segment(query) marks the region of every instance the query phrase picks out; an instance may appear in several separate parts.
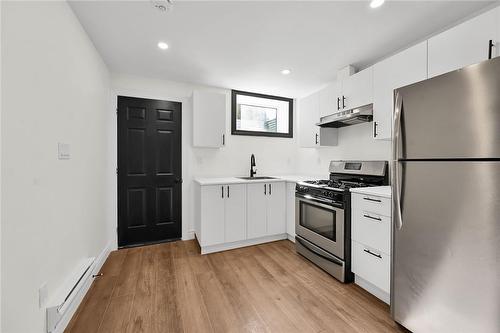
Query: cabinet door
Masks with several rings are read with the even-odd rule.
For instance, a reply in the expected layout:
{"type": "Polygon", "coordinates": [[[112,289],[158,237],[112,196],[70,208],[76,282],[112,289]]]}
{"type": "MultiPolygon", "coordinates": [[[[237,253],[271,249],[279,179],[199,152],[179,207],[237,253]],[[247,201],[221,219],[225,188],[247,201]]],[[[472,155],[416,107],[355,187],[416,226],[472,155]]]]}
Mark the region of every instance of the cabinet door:
{"type": "Polygon", "coordinates": [[[401,87],[423,80],[427,79],[427,42],[422,42],[374,65],[373,75],[374,79],[374,98],[373,103],[374,108],[373,137],[377,139],[391,140],[392,136],[392,130],[393,100],[394,89],[401,87]]]}
{"type": "Polygon", "coordinates": [[[218,148],[225,145],[226,109],[226,95],[221,93],[217,93],[205,91],[193,91],[193,146],[198,147],[205,147],[218,148]]]}
{"type": "Polygon", "coordinates": [[[428,71],[429,77],[432,77],[467,66],[488,59],[489,43],[489,39],[498,43],[498,8],[496,8],[465,22],[442,33],[428,40],[428,71]]]}
{"type": "Polygon", "coordinates": [[[319,95],[320,94],[316,93],[299,100],[298,111],[298,119],[299,139],[299,143],[301,147],[315,147],[319,145],[319,127],[315,125],[319,122],[319,95]]]}
{"type": "Polygon", "coordinates": [[[343,109],[351,109],[373,103],[373,68],[371,67],[345,78],[342,83],[342,95],[346,100],[340,102],[343,109]]]}
{"type": "Polygon", "coordinates": [[[201,246],[205,246],[224,243],[225,239],[224,230],[225,227],[224,222],[224,203],[225,190],[223,185],[214,185],[212,186],[202,186],[201,189],[201,241],[200,239],[201,246]]]}
{"type": "Polygon", "coordinates": [[[246,185],[242,184],[238,184],[234,185],[225,185],[225,191],[225,242],[233,242],[246,239],[246,185]]]}
{"type": "Polygon", "coordinates": [[[267,184],[263,183],[247,184],[247,239],[262,237],[267,234],[267,197],[268,189],[267,184]]]}
{"type": "Polygon", "coordinates": [[[286,233],[292,237],[295,237],[295,193],[296,183],[291,182],[286,184],[286,218],[287,222],[286,223],[286,233]]]}
{"type": "Polygon", "coordinates": [[[319,116],[320,118],[325,116],[330,115],[340,110],[340,102],[339,97],[341,94],[340,87],[339,83],[336,82],[329,85],[323,89],[319,91],[319,116]]]}
{"type": "Polygon", "coordinates": [[[274,182],[269,184],[268,185],[268,192],[267,215],[267,234],[270,235],[282,234],[286,233],[286,182],[274,182]]]}

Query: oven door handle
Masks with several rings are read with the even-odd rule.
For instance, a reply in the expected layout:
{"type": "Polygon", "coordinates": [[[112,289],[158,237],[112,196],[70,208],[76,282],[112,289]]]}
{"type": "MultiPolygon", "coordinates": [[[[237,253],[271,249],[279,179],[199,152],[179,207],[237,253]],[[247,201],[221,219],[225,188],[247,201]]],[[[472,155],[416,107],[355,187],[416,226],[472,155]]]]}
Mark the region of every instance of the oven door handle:
{"type": "Polygon", "coordinates": [[[299,194],[296,193],[296,197],[298,200],[306,202],[320,206],[328,209],[337,208],[344,209],[343,204],[336,203],[332,201],[322,199],[313,197],[309,195],[305,195],[299,194]]]}
{"type": "Polygon", "coordinates": [[[298,237],[294,238],[303,246],[307,249],[312,252],[316,255],[328,261],[340,266],[343,266],[343,262],[339,260],[332,255],[328,255],[318,252],[320,251],[315,250],[313,246],[309,245],[308,242],[307,242],[303,240],[298,237]]]}

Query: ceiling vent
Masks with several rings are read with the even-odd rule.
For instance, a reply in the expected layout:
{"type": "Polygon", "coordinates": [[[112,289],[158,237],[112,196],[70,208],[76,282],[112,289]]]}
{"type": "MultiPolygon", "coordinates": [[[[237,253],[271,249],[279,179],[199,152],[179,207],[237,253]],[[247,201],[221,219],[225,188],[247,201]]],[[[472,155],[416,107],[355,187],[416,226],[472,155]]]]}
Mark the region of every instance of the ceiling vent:
{"type": "Polygon", "coordinates": [[[173,0],[151,0],[151,2],[156,9],[161,12],[167,12],[172,10],[173,4],[173,0]]]}

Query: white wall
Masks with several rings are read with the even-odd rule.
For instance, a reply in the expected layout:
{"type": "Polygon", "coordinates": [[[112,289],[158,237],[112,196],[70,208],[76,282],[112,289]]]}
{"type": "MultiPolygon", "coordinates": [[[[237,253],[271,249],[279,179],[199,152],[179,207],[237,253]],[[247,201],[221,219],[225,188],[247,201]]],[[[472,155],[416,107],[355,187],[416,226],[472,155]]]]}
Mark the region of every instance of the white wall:
{"type": "MultiPolygon", "coordinates": [[[[258,173],[263,175],[295,173],[294,157],[296,152],[296,138],[274,138],[239,136],[230,135],[230,91],[226,89],[200,86],[163,80],[152,79],[120,74],[112,74],[112,88],[114,92],[114,105],[116,105],[116,96],[120,95],[176,101],[182,102],[182,142],[183,202],[182,212],[183,218],[183,239],[191,238],[194,227],[193,203],[194,199],[193,188],[193,181],[194,177],[244,176],[249,173],[250,165],[250,155],[255,153],[258,173]],[[227,97],[227,107],[226,128],[227,132],[225,149],[192,148],[192,107],[190,98],[194,89],[207,89],[225,93],[227,97]]],[[[116,121],[110,130],[116,139],[116,121]]],[[[116,176],[111,187],[116,189],[116,176]]],[[[116,229],[116,210],[113,225],[116,229]]],[[[116,149],[113,154],[113,158],[116,162],[116,149]]],[[[116,107],[109,111],[115,114],[116,107]]]]}
{"type": "Polygon", "coordinates": [[[2,26],[2,3],[0,0],[0,332],[2,327],[2,310],[1,303],[2,295],[1,281],[2,271],[2,245],[1,240],[2,218],[1,220],[2,213],[1,206],[2,208],[1,192],[2,185],[1,152],[1,126],[2,104],[2,78],[3,80],[2,71],[2,35],[3,31],[2,26]]]}
{"type": "MultiPolygon", "coordinates": [[[[246,175],[249,171],[250,154],[255,153],[259,175],[283,175],[288,174],[321,175],[328,177],[328,166],[331,159],[390,160],[391,145],[389,141],[377,141],[372,138],[372,123],[362,124],[340,129],[338,146],[325,148],[298,148],[297,127],[294,120],[294,139],[239,136],[230,135],[230,90],[135,76],[115,73],[111,75],[112,97],[113,106],[109,113],[116,116],[116,99],[118,95],[177,101],[182,103],[182,130],[183,200],[182,214],[183,218],[183,239],[193,238],[194,220],[193,208],[194,196],[193,179],[197,177],[209,177],[246,175]],[[226,136],[226,145],[223,149],[196,148],[192,147],[192,107],[190,97],[194,89],[206,89],[225,93],[227,97],[226,136]]],[[[116,121],[111,123],[110,131],[113,142],[112,159],[115,165],[109,169],[113,171],[116,167],[116,121]]],[[[110,230],[116,230],[117,212],[115,203],[107,221],[111,221],[110,230]]],[[[109,183],[109,189],[116,189],[116,176],[109,183]]]]}
{"type": "Polygon", "coordinates": [[[338,145],[334,147],[308,148],[298,148],[296,169],[299,174],[315,174],[328,176],[328,168],[330,160],[343,160],[347,159],[360,160],[385,160],[389,161],[391,158],[391,141],[375,140],[372,137],[372,130],[373,122],[368,123],[361,124],[340,128],[338,145]]]}
{"type": "Polygon", "coordinates": [[[110,236],[106,227],[111,223],[106,221],[109,196],[103,185],[109,180],[106,174],[112,164],[108,164],[108,130],[112,119],[109,115],[109,75],[106,67],[66,2],[2,2],[2,93],[1,164],[3,176],[1,210],[2,227],[1,246],[2,333],[45,332],[45,310],[38,307],[38,288],[47,281],[50,297],[81,258],[98,255],[106,246],[110,236]],[[62,161],[57,159],[57,142],[71,143],[71,160],[62,161]]]}

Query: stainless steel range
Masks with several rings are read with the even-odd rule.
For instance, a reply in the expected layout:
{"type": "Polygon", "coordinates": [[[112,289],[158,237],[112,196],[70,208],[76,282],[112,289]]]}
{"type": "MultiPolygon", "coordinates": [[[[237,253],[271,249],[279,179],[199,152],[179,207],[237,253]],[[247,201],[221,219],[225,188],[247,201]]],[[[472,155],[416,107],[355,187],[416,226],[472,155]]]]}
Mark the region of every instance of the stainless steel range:
{"type": "Polygon", "coordinates": [[[351,282],[353,278],[350,262],[351,246],[351,229],[350,188],[388,185],[387,161],[330,161],[330,176],[328,180],[319,180],[299,182],[296,187],[296,251],[342,282],[351,282]]]}

